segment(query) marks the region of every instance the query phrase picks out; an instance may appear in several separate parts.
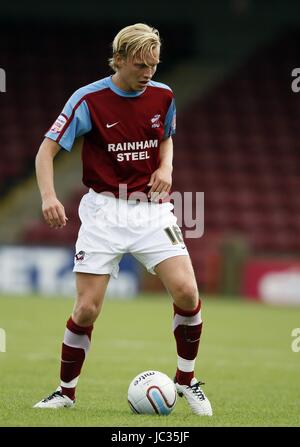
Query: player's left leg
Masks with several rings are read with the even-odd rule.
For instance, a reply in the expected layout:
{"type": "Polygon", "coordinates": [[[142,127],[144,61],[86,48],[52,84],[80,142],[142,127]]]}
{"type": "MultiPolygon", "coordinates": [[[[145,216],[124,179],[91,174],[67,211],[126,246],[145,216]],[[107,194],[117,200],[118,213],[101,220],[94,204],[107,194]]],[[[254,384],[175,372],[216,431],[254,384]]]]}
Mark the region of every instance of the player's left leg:
{"type": "Polygon", "coordinates": [[[212,415],[212,411],[210,403],[200,387],[201,384],[194,376],[195,361],[197,356],[202,329],[201,308],[201,302],[199,298],[197,285],[191,261],[189,256],[173,256],[159,263],[154,269],[164,285],[171,295],[174,302],[174,310],[173,329],[177,347],[177,369],[175,379],[176,386],[179,395],[184,395],[190,405],[193,412],[199,415],[212,415]]]}

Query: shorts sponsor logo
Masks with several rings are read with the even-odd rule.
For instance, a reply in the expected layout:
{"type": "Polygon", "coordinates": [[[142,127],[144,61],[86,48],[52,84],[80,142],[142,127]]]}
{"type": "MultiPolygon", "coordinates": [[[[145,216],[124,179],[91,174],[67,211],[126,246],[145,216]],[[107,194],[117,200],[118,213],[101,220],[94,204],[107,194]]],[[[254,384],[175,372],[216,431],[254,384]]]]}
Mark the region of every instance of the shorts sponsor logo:
{"type": "Polygon", "coordinates": [[[50,132],[55,133],[59,133],[62,129],[65,124],[66,124],[67,120],[65,116],[61,115],[56,119],[56,120],[52,126],[50,130],[50,132]]]}

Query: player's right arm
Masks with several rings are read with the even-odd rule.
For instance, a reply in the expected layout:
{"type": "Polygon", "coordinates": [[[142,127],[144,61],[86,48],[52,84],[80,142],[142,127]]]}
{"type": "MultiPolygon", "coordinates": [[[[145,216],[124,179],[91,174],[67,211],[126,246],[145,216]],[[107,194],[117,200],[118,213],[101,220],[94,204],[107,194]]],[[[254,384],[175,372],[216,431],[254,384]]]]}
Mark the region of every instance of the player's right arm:
{"type": "Polygon", "coordinates": [[[64,207],[57,198],[54,186],[53,171],[53,160],[61,148],[71,152],[76,138],[81,136],[90,131],[92,126],[88,107],[84,97],[90,91],[92,84],[78,89],[69,99],[65,105],[63,110],[46,134],[36,157],[36,172],[38,184],[42,199],[42,209],[45,220],[52,228],[60,228],[66,225],[68,219],[66,218],[64,207]]]}
{"type": "Polygon", "coordinates": [[[60,149],[60,145],[56,142],[46,137],[42,143],[37,154],[35,163],[37,180],[42,200],[42,209],[45,220],[51,228],[60,228],[66,225],[67,219],[64,208],[60,201],[57,198],[54,185],[53,168],[53,161],[60,149]]]}

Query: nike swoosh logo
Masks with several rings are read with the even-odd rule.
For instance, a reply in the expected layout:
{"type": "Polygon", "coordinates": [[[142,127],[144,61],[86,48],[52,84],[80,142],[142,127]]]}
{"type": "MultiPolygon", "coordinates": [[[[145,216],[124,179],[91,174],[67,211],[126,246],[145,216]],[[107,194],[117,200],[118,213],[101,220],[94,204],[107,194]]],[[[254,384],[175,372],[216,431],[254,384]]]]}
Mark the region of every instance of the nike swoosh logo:
{"type": "Polygon", "coordinates": [[[116,122],[111,124],[107,123],[106,126],[108,128],[110,128],[118,124],[120,122],[116,122]]]}

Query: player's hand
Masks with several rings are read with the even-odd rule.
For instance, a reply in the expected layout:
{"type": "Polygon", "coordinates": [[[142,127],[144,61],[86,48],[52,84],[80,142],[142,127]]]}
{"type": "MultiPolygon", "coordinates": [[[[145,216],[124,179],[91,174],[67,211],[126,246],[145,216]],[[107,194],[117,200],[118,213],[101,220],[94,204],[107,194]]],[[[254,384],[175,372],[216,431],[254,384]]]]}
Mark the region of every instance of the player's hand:
{"type": "Polygon", "coordinates": [[[52,197],[43,200],[42,206],[42,210],[45,220],[51,228],[55,228],[55,229],[64,227],[66,224],[68,219],[65,214],[65,211],[63,206],[56,197],[52,197]]]}
{"type": "Polygon", "coordinates": [[[151,187],[148,193],[148,197],[153,201],[156,202],[160,199],[167,197],[172,185],[172,167],[168,166],[161,166],[155,171],[151,174],[150,180],[147,186],[151,187]]]}

